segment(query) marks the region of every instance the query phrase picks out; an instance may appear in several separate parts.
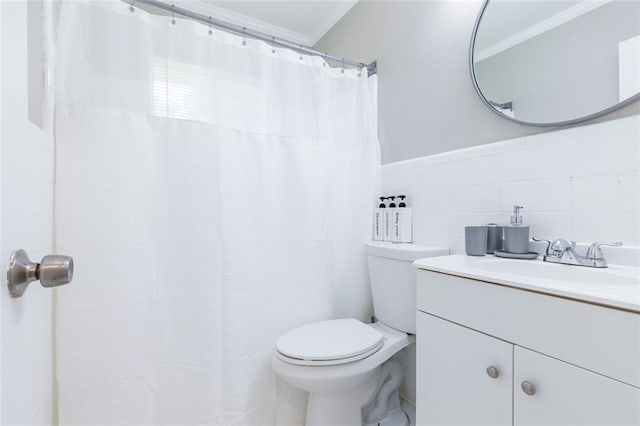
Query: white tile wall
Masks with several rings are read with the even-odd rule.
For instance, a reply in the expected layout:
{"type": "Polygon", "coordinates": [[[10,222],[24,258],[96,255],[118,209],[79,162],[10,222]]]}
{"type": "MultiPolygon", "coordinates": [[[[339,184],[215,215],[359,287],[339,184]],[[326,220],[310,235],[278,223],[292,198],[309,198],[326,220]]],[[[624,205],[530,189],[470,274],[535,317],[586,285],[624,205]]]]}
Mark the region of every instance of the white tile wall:
{"type": "Polygon", "coordinates": [[[382,166],[382,192],[386,195],[403,193],[409,196],[410,204],[414,209],[414,239],[416,243],[446,245],[455,253],[464,253],[463,226],[490,222],[507,223],[514,203],[525,206],[523,213],[525,222],[531,226],[533,236],[572,239],[584,244],[598,240],[603,241],[622,240],[626,246],[640,246],[640,115],[616,120],[541,134],[389,164],[382,166]]]}

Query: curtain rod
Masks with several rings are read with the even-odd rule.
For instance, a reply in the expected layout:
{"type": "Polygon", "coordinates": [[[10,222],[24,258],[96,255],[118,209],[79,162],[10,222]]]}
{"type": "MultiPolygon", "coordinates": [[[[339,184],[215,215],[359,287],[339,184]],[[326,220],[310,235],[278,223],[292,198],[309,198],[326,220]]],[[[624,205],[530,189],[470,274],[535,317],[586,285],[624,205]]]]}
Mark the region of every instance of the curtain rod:
{"type": "Polygon", "coordinates": [[[288,48],[309,55],[322,57],[328,60],[358,68],[366,68],[369,76],[376,74],[377,70],[375,61],[369,64],[335,56],[327,53],[318,51],[306,46],[292,42],[288,40],[273,36],[238,25],[227,22],[170,4],[155,0],[127,0],[126,2],[131,4],[132,8],[136,4],[141,4],[166,11],[172,14],[187,18],[213,27],[255,39],[264,41],[271,45],[288,48]]]}

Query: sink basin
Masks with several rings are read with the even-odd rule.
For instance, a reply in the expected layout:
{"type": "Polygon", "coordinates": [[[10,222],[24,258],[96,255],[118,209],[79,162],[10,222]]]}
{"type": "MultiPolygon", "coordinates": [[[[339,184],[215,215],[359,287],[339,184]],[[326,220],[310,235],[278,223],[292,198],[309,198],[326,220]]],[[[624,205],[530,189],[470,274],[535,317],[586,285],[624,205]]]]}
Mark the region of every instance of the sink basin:
{"type": "Polygon", "coordinates": [[[480,259],[477,264],[478,269],[500,273],[509,274],[525,275],[529,277],[546,280],[563,281],[586,284],[617,285],[640,285],[640,277],[637,276],[637,269],[616,266],[612,266],[608,268],[592,268],[549,263],[538,260],[536,261],[518,261],[488,257],[485,257],[480,259]]]}
{"type": "Polygon", "coordinates": [[[418,260],[413,263],[415,267],[436,272],[468,278],[481,282],[490,283],[533,291],[625,310],[640,313],[640,268],[628,266],[611,265],[607,268],[595,268],[566,265],[544,262],[540,259],[534,260],[504,259],[491,256],[481,256],[451,255],[418,260]]]}

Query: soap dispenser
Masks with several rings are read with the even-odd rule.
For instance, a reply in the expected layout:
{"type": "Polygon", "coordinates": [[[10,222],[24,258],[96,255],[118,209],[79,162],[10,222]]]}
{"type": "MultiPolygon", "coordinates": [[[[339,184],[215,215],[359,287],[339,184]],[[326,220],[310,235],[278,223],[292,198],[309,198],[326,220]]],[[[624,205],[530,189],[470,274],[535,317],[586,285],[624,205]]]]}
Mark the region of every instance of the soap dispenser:
{"type": "Polygon", "coordinates": [[[380,196],[380,203],[377,208],[374,209],[373,232],[373,240],[377,241],[381,241],[384,239],[384,235],[385,215],[386,207],[385,203],[386,197],[380,196]]]}
{"type": "Polygon", "coordinates": [[[383,241],[392,241],[393,237],[393,222],[394,218],[393,216],[396,209],[397,208],[395,202],[395,196],[390,196],[385,198],[389,200],[389,201],[386,209],[384,213],[384,218],[383,241]]]}
{"type": "Polygon", "coordinates": [[[529,237],[530,231],[529,226],[523,226],[523,219],[519,211],[525,207],[515,205],[517,206],[513,206],[513,214],[511,217],[510,226],[504,226],[504,251],[509,253],[518,254],[525,254],[529,252],[529,237]]]}
{"type": "Polygon", "coordinates": [[[392,218],[393,216],[392,225],[392,236],[391,241],[397,243],[408,243],[412,241],[412,209],[406,205],[406,195],[400,195],[396,196],[400,201],[398,204],[398,208],[393,209],[392,218]]]}

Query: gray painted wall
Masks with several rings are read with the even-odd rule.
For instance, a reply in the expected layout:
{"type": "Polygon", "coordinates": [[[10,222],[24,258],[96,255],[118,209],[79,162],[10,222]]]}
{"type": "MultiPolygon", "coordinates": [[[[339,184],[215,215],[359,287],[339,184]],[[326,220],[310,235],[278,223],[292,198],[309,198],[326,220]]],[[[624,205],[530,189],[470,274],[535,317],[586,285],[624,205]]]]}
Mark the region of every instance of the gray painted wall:
{"type": "MultiPolygon", "coordinates": [[[[492,112],[482,103],[471,82],[468,64],[468,49],[474,23],[481,5],[481,0],[454,1],[442,0],[416,1],[387,1],[361,0],[316,44],[317,48],[337,55],[368,62],[378,59],[379,99],[379,131],[383,164],[512,138],[555,130],[511,123],[492,112]]],[[[591,122],[604,121],[640,113],[640,101],[635,103],[591,122]]]]}

